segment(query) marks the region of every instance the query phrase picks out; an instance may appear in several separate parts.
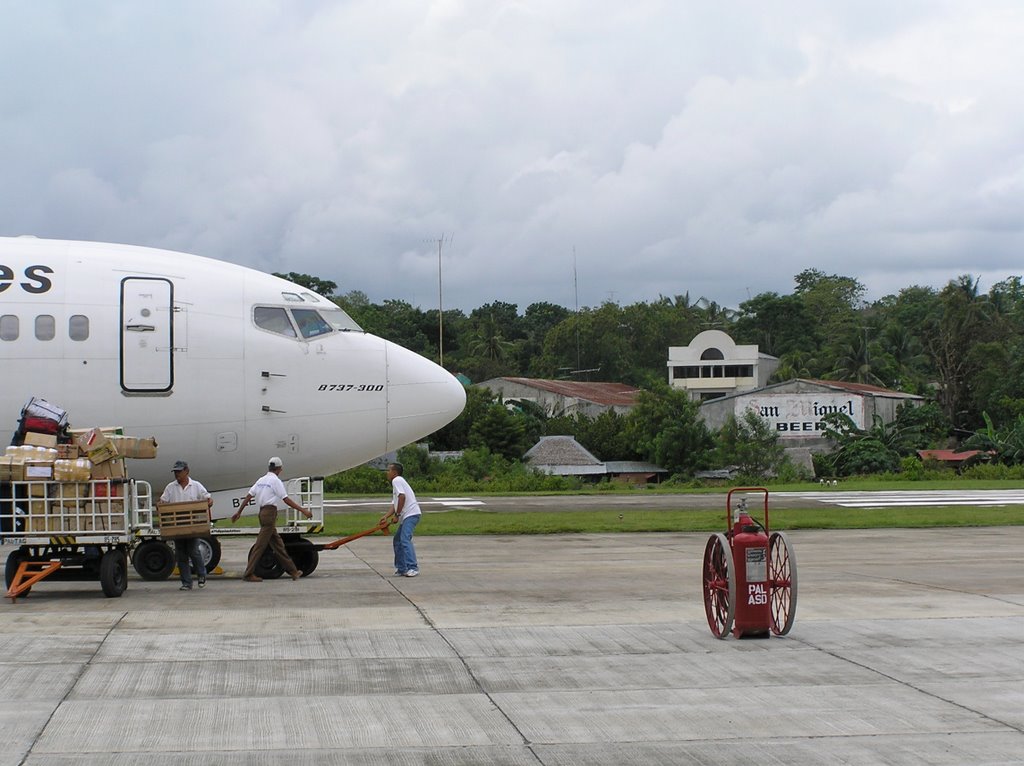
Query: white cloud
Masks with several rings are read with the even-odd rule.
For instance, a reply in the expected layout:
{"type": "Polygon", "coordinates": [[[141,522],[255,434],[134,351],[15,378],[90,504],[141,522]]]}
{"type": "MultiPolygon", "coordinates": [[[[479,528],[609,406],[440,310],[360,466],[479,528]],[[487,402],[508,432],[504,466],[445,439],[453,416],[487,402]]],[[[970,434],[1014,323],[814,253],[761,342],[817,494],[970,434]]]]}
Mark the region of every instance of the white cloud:
{"type": "Polygon", "coordinates": [[[436,237],[455,233],[444,254],[445,304],[469,309],[492,300],[572,304],[574,248],[582,303],[647,300],[686,292],[732,306],[761,290],[792,291],[792,276],[810,266],[864,280],[874,297],[917,283],[940,284],[962,273],[982,273],[986,283],[1020,271],[1022,182],[1021,107],[1014,76],[1021,69],[1024,11],[1014,3],[815,3],[792,0],[781,4],[557,1],[551,3],[387,0],[380,2],[249,1],[79,4],[44,0],[4,6],[4,27],[18,30],[0,52],[7,78],[0,108],[0,232],[132,242],[181,249],[265,269],[314,273],[377,299],[400,298],[429,307],[436,301],[436,237]]]}

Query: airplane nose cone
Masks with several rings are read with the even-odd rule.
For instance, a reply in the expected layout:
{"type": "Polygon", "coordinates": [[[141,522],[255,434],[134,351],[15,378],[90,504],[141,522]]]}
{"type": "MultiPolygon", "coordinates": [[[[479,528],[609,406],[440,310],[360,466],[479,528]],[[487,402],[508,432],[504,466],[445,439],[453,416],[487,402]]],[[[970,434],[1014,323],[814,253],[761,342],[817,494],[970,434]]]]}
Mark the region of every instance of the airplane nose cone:
{"type": "Polygon", "coordinates": [[[466,402],[465,388],[455,377],[438,365],[411,351],[388,341],[386,345],[387,365],[387,451],[394,450],[420,439],[448,424],[462,412],[466,402]]]}

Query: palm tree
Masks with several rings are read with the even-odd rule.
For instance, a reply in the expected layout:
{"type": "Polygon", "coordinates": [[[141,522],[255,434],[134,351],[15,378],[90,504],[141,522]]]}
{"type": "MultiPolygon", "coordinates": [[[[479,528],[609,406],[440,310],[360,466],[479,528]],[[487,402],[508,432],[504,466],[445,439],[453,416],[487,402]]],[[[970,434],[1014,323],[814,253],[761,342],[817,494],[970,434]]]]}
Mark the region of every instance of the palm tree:
{"type": "Polygon", "coordinates": [[[479,325],[468,344],[468,350],[471,355],[483,357],[493,360],[503,359],[516,345],[512,342],[504,339],[492,312],[479,325]]]}

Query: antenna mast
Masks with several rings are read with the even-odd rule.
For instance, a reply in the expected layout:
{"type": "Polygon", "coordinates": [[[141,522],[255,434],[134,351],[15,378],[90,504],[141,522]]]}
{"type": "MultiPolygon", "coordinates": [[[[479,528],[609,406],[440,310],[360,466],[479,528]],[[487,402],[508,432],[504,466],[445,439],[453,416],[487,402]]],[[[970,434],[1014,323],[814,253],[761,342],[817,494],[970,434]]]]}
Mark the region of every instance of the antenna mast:
{"type": "Polygon", "coordinates": [[[580,340],[578,286],[577,268],[576,261],[576,249],[573,245],[573,266],[574,288],[576,323],[576,350],[577,354],[576,367],[578,371],[581,368],[580,357],[580,340]]]}
{"type": "MultiPolygon", "coordinates": [[[[443,304],[442,281],[442,263],[441,259],[442,253],[442,249],[445,239],[445,234],[444,233],[437,239],[438,251],[438,274],[439,332],[439,365],[443,367],[443,304]]],[[[448,238],[449,245],[453,239],[453,235],[448,238]]]]}

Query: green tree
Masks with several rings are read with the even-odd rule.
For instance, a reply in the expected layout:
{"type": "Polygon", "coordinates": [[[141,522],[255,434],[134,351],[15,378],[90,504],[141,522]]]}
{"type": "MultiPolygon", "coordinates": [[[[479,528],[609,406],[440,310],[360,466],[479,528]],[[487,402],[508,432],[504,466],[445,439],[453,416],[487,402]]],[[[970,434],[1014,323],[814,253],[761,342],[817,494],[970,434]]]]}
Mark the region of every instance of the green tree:
{"type": "Polygon", "coordinates": [[[478,315],[474,312],[471,316],[476,329],[472,332],[466,345],[466,349],[469,354],[495,361],[504,359],[510,355],[515,346],[511,341],[507,340],[502,328],[509,326],[493,313],[478,315]]]}
{"type": "Polygon", "coordinates": [[[509,411],[503,403],[496,403],[489,406],[474,423],[469,432],[469,446],[475,449],[484,448],[509,460],[520,460],[530,446],[528,437],[526,420],[509,411]]]}
{"type": "Polygon", "coordinates": [[[755,479],[769,478],[777,474],[786,461],[785,449],[781,443],[778,432],[771,428],[770,424],[753,410],[747,410],[739,420],[731,414],[716,436],[716,445],[712,459],[713,465],[722,468],[735,466],[743,476],[755,479]]]}
{"type": "Polygon", "coordinates": [[[475,424],[495,402],[495,397],[489,390],[475,386],[469,386],[466,390],[467,398],[466,405],[461,414],[454,420],[428,437],[428,442],[432,450],[439,451],[453,451],[468,448],[470,441],[470,434],[475,424]]]}
{"type": "Polygon", "coordinates": [[[703,422],[699,417],[697,404],[689,399],[687,392],[670,388],[666,383],[651,390],[640,391],[636,405],[626,418],[626,435],[642,458],[655,463],[674,473],[689,475],[706,466],[713,443],[711,436],[703,422]]]}
{"type": "Polygon", "coordinates": [[[977,422],[969,409],[972,381],[977,372],[978,357],[971,352],[977,344],[990,340],[993,328],[989,321],[989,309],[986,297],[979,295],[977,279],[964,275],[946,286],[940,293],[938,309],[929,318],[924,327],[924,343],[938,377],[937,399],[947,416],[955,427],[968,429],[977,422]]]}
{"type": "Polygon", "coordinates": [[[783,296],[770,292],[761,294],[740,304],[739,315],[734,326],[734,339],[741,343],[757,344],[762,352],[781,357],[794,352],[815,353],[821,345],[818,337],[819,319],[810,314],[804,302],[798,296],[783,296]]]}
{"type": "Polygon", "coordinates": [[[866,429],[860,429],[846,413],[831,413],[822,418],[825,425],[824,435],[835,446],[827,458],[834,474],[841,476],[899,470],[901,456],[912,454],[921,442],[921,425],[910,418],[898,419],[887,425],[878,414],[873,416],[872,425],[866,429]]]}
{"type": "Polygon", "coordinates": [[[1024,415],[1020,415],[1014,420],[1001,428],[996,426],[987,412],[983,416],[984,426],[969,437],[965,442],[964,446],[968,449],[977,449],[991,454],[991,461],[1006,465],[1018,465],[1024,462],[1024,415]]]}
{"type": "Polygon", "coordinates": [[[323,279],[307,274],[294,272],[290,272],[286,274],[274,272],[273,275],[302,286],[321,296],[328,298],[332,297],[337,288],[337,284],[332,281],[323,279]]]}

